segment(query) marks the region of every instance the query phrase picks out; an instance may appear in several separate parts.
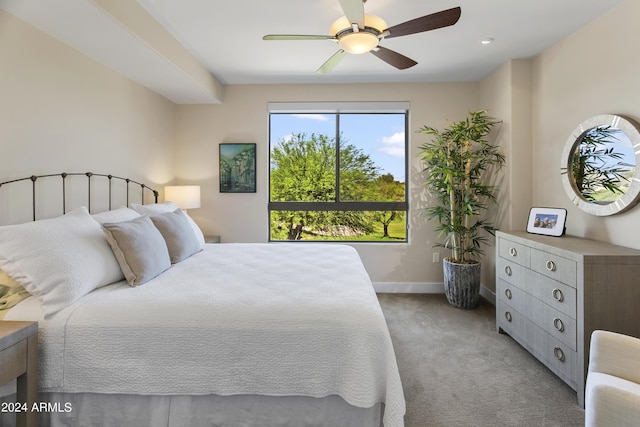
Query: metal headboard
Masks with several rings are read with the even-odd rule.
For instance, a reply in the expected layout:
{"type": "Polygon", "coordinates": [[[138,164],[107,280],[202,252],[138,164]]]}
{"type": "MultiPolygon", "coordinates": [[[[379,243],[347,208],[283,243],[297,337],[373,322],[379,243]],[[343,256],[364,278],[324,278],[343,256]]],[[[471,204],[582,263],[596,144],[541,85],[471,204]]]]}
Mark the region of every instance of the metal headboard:
{"type": "Polygon", "coordinates": [[[91,185],[93,177],[103,177],[108,179],[108,209],[112,210],[112,182],[114,179],[126,182],[126,206],[129,206],[130,201],[129,192],[129,185],[133,184],[141,186],[141,204],[144,204],[145,189],[153,194],[155,203],[157,204],[159,192],[141,183],[130,179],[112,175],[102,174],[98,174],[90,172],[78,173],[64,173],[41,175],[33,175],[28,177],[11,180],[0,183],[0,191],[4,185],[18,182],[31,180],[32,184],[32,198],[33,220],[36,221],[36,183],[41,178],[47,178],[56,177],[61,178],[62,192],[62,204],[63,214],[66,213],[66,178],[70,176],[86,176],[87,180],[87,209],[91,212],[91,185]]]}

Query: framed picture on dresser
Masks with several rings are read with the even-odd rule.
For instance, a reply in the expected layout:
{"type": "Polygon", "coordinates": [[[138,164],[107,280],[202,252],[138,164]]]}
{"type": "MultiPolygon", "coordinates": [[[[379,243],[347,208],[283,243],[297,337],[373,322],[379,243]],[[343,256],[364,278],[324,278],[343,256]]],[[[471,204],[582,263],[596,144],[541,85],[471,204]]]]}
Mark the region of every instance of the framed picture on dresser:
{"type": "Polygon", "coordinates": [[[527,224],[527,232],[535,234],[540,234],[558,237],[564,235],[567,213],[566,209],[560,208],[538,207],[531,207],[527,224]]]}

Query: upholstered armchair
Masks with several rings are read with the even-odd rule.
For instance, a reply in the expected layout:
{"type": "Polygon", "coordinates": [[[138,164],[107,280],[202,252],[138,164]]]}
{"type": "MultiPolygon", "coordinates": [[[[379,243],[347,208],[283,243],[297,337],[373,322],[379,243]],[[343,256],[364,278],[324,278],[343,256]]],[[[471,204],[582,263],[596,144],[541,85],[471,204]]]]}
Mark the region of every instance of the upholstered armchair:
{"type": "Polygon", "coordinates": [[[585,394],[585,427],[617,426],[640,426],[640,339],[605,331],[594,331],[591,337],[590,356],[588,373],[585,394]]]}

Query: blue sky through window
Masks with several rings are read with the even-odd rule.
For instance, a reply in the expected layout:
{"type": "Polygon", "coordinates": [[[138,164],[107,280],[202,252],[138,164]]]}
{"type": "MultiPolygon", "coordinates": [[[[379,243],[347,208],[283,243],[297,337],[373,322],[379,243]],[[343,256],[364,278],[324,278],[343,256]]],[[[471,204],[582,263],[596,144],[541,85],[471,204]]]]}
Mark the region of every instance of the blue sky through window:
{"type": "MultiPolygon", "coordinates": [[[[359,148],[365,153],[369,155],[371,159],[380,169],[381,174],[390,173],[394,176],[395,180],[401,182],[405,182],[405,114],[341,114],[341,132],[345,141],[359,148]]],[[[297,133],[335,135],[336,125],[336,114],[272,114],[270,126],[271,146],[275,146],[278,141],[285,140],[297,133]]]]}

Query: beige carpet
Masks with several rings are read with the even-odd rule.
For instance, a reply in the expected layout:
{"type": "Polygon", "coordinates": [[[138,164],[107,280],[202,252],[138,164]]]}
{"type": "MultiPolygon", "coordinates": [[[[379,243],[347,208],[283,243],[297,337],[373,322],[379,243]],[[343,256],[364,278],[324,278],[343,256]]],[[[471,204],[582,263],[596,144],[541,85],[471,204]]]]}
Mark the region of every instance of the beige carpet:
{"type": "Polygon", "coordinates": [[[497,333],[495,327],[495,308],[483,299],[475,310],[456,309],[448,304],[444,295],[424,294],[380,294],[379,299],[389,326],[396,353],[407,404],[406,427],[451,426],[584,426],[584,412],[577,404],[575,392],[507,335],[497,333]]]}

